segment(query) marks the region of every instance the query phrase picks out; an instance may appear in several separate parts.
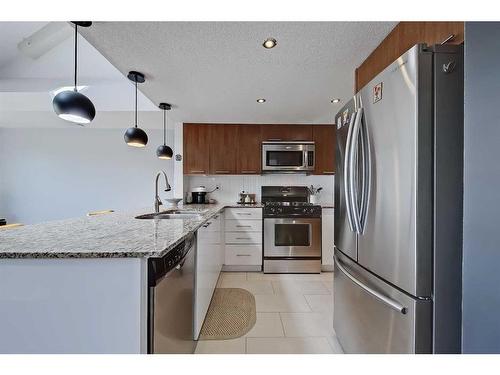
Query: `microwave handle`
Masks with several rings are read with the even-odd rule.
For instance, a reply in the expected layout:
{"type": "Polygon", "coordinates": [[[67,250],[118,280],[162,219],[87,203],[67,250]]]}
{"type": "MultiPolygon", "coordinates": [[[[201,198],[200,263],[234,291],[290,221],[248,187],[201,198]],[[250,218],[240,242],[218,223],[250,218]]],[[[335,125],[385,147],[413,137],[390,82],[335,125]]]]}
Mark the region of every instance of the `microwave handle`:
{"type": "Polygon", "coordinates": [[[307,165],[308,169],[309,167],[314,168],[315,166],[315,150],[308,150],[307,153],[307,165]],[[311,153],[311,160],[309,160],[309,157],[311,153]],[[308,163],[311,161],[311,164],[308,163]]]}

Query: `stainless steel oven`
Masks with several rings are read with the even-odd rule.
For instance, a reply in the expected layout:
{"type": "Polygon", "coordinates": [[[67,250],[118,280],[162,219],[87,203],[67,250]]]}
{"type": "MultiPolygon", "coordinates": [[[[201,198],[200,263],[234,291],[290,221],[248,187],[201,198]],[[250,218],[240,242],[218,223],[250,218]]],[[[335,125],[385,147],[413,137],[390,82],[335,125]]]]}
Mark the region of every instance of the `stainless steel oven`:
{"type": "Polygon", "coordinates": [[[321,269],[321,217],[322,211],[321,206],[308,203],[308,188],[304,186],[263,186],[261,190],[261,199],[264,204],[263,213],[263,269],[265,273],[319,273],[321,269]]]}
{"type": "Polygon", "coordinates": [[[265,257],[321,257],[321,218],[264,218],[264,237],[265,257]]]}
{"type": "Polygon", "coordinates": [[[313,141],[264,141],[262,144],[262,171],[267,173],[272,172],[290,173],[295,172],[311,172],[314,170],[315,162],[315,145],[313,141]]]}

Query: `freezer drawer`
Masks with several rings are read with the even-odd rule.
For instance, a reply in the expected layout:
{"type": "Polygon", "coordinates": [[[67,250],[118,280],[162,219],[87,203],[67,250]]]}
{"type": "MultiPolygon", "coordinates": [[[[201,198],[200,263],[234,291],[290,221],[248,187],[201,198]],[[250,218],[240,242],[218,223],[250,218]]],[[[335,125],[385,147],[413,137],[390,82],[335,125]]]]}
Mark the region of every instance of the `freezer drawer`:
{"type": "Polygon", "coordinates": [[[430,353],[432,348],[432,300],[421,300],[411,297],[388,284],[362,268],[336,249],[335,255],[334,290],[334,328],[340,343],[346,353],[430,353]]]}

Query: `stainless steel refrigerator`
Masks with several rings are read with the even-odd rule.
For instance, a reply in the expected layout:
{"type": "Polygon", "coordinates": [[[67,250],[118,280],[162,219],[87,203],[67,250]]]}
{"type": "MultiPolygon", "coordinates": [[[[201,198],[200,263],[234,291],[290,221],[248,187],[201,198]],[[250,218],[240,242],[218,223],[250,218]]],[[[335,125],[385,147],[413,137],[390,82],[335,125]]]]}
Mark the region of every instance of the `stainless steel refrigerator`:
{"type": "Polygon", "coordinates": [[[461,288],[463,153],[463,54],[461,46],[442,45],[431,47],[416,45],[391,64],[363,88],[336,114],[337,138],[336,148],[337,174],[335,181],[335,231],[334,328],[345,353],[460,353],[461,331],[461,288]]]}

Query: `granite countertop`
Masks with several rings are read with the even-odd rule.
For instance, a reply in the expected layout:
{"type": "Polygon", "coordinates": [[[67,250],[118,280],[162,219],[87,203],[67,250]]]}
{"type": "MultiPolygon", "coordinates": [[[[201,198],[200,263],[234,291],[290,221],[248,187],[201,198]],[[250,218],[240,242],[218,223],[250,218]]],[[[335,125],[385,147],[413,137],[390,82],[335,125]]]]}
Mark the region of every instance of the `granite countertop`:
{"type": "Polygon", "coordinates": [[[0,231],[0,258],[105,258],[128,257],[161,257],[223,209],[232,205],[218,204],[197,205],[193,204],[179,207],[184,209],[201,211],[203,216],[199,219],[180,219],[138,220],[135,216],[153,211],[151,208],[129,212],[117,212],[95,216],[70,219],[37,224],[0,231]]]}
{"type": "MultiPolygon", "coordinates": [[[[151,208],[128,212],[117,212],[94,216],[55,221],[25,226],[13,229],[0,231],[0,258],[80,258],[161,257],[225,208],[262,208],[263,204],[248,204],[218,203],[201,205],[195,204],[187,204],[179,208],[190,210],[195,210],[201,212],[201,218],[178,219],[138,220],[135,216],[153,212],[151,208]]],[[[334,208],[333,204],[319,203],[324,208],[334,208]]]]}
{"type": "Polygon", "coordinates": [[[265,206],[261,203],[249,204],[234,204],[230,203],[225,205],[225,208],[262,208],[265,206]]]}

